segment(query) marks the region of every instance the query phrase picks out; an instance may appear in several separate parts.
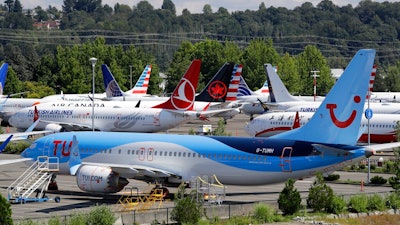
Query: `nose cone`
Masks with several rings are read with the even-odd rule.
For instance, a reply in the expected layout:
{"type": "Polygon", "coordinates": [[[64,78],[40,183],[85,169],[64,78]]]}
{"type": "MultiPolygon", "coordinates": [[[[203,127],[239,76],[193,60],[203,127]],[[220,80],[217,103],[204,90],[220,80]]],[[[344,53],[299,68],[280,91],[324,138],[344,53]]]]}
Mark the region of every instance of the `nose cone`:
{"type": "Polygon", "coordinates": [[[247,122],[244,128],[245,132],[249,135],[251,136],[255,136],[255,132],[253,128],[252,130],[252,122],[247,122]]]}

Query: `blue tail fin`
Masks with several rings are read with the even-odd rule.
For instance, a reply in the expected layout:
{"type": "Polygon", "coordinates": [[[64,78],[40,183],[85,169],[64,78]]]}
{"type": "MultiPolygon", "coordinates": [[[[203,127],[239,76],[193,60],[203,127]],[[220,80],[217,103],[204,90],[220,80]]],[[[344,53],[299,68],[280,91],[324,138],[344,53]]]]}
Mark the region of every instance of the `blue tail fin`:
{"type": "Polygon", "coordinates": [[[107,98],[123,96],[123,93],[117,82],[115,81],[114,77],[109,69],[107,65],[104,64],[101,66],[103,75],[104,83],[106,91],[106,96],[107,98]]]}
{"type": "Polygon", "coordinates": [[[333,87],[312,117],[310,121],[300,128],[296,129],[273,136],[270,138],[279,138],[293,140],[299,140],[320,143],[340,144],[349,145],[355,145],[358,139],[359,130],[365,104],[365,96],[368,90],[370,81],[371,69],[373,67],[375,55],[375,50],[369,49],[364,49],[358,51],[346,68],[340,78],[333,87]]]}
{"type": "Polygon", "coordinates": [[[232,75],[234,64],[233,62],[226,62],[220,69],[209,82],[201,92],[197,95],[195,99],[196,101],[211,102],[225,102],[228,91],[228,89],[232,75]]]}
{"type": "Polygon", "coordinates": [[[10,135],[0,146],[0,153],[3,151],[11,139],[12,139],[13,135],[10,135]]]}
{"type": "Polygon", "coordinates": [[[8,63],[3,63],[1,67],[0,68],[0,95],[3,95],[3,93],[5,85],[6,78],[8,70],[8,63]]]}

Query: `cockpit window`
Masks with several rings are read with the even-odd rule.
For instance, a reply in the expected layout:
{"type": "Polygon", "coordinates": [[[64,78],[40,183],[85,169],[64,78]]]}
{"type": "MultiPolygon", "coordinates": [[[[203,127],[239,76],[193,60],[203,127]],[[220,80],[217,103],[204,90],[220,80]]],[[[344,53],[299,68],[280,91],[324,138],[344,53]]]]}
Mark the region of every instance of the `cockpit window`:
{"type": "Polygon", "coordinates": [[[35,142],[31,144],[29,148],[30,149],[35,149],[37,144],[35,142]]]}

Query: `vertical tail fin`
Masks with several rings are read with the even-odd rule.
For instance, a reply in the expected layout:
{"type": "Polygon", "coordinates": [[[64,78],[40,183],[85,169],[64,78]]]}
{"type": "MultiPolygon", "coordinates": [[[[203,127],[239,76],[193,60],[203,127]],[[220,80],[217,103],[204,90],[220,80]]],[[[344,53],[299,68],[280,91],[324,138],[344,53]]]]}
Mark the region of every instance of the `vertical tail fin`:
{"type": "Polygon", "coordinates": [[[149,83],[150,75],[151,75],[152,65],[148,64],[150,65],[146,65],[146,66],[138,80],[133,88],[126,93],[128,93],[134,95],[146,95],[149,83]]]}
{"type": "Polygon", "coordinates": [[[373,68],[372,69],[370,80],[369,87],[367,95],[367,99],[370,99],[370,96],[373,90],[373,86],[375,79],[377,67],[378,66],[374,64],[373,68]]]}
{"type": "Polygon", "coordinates": [[[7,145],[10,141],[12,139],[13,135],[10,135],[0,146],[0,153],[3,152],[7,145]]]}
{"type": "Polygon", "coordinates": [[[6,78],[8,70],[8,63],[3,63],[1,67],[0,68],[0,95],[3,95],[3,93],[5,85],[6,78]]]}
{"type": "Polygon", "coordinates": [[[237,98],[239,86],[240,79],[242,71],[242,65],[240,64],[236,64],[233,69],[231,79],[229,86],[227,95],[225,101],[228,102],[232,102],[237,100],[237,98]]]}
{"type": "Polygon", "coordinates": [[[232,77],[232,71],[234,66],[234,62],[226,62],[214,76],[200,93],[196,97],[196,101],[209,102],[223,102],[227,99],[226,98],[231,77],[232,77]]]}
{"type": "Polygon", "coordinates": [[[267,81],[269,86],[269,90],[271,102],[280,102],[297,101],[301,101],[301,99],[291,95],[281,80],[276,72],[275,68],[270,64],[264,64],[265,69],[267,74],[267,81]]]}
{"type": "Polygon", "coordinates": [[[355,145],[357,141],[366,98],[365,97],[366,91],[368,90],[371,73],[371,69],[373,65],[375,56],[375,50],[369,49],[364,49],[358,51],[346,68],[342,75],[330,91],[313,116],[310,121],[300,128],[296,129],[273,136],[270,138],[279,138],[293,140],[299,140],[320,143],[340,144],[349,145],[355,145]]]}
{"type": "Polygon", "coordinates": [[[248,86],[243,77],[244,76],[240,76],[238,91],[237,97],[238,95],[238,97],[245,96],[254,95],[254,93],[248,86]]]}
{"type": "Polygon", "coordinates": [[[173,92],[170,98],[165,102],[158,105],[151,107],[154,108],[158,108],[178,110],[193,110],[194,106],[195,94],[197,88],[200,71],[201,61],[202,60],[196,59],[192,61],[192,62],[188,69],[182,78],[173,92]]]}
{"type": "Polygon", "coordinates": [[[108,67],[108,66],[104,64],[101,66],[103,75],[104,83],[106,91],[106,97],[109,98],[123,96],[123,92],[122,91],[111,72],[108,67]]]}

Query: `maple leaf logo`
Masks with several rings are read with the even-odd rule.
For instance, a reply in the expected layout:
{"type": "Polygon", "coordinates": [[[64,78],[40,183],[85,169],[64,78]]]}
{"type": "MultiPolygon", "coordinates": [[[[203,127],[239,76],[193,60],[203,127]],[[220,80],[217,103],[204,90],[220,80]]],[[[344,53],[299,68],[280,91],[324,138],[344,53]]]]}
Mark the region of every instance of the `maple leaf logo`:
{"type": "Polygon", "coordinates": [[[217,99],[224,98],[222,97],[226,96],[227,90],[226,86],[223,82],[219,81],[214,81],[214,82],[210,84],[208,91],[208,92],[212,98],[217,99]]]}

